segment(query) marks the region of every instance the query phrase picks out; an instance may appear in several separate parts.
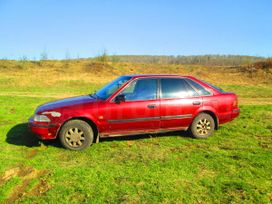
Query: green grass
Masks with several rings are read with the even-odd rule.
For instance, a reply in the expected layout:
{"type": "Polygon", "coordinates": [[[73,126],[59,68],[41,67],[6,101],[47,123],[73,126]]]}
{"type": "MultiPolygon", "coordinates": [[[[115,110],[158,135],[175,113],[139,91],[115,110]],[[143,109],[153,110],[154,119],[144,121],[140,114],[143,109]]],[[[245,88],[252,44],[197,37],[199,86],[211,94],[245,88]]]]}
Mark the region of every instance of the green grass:
{"type": "Polygon", "coordinates": [[[239,203],[243,202],[252,203],[271,203],[272,191],[272,156],[271,152],[272,148],[272,105],[246,106],[241,106],[241,116],[236,120],[221,127],[213,136],[206,140],[199,140],[193,139],[183,132],[111,139],[105,139],[83,152],[68,151],[61,148],[57,141],[41,142],[27,132],[27,118],[32,115],[36,106],[51,99],[49,98],[8,96],[0,96],[0,155],[1,159],[0,168],[0,179],[9,170],[16,167],[25,168],[32,168],[38,171],[47,170],[42,175],[31,178],[27,186],[19,190],[21,194],[12,200],[12,195],[27,178],[27,176],[17,175],[5,181],[0,181],[0,202],[13,201],[24,203],[34,202],[43,203],[55,203],[59,202],[70,203],[106,203],[118,203],[122,202],[129,203],[178,203],[182,202],[189,203],[205,202],[212,203],[239,203]],[[35,192],[35,188],[39,188],[38,184],[43,181],[46,188],[39,193],[35,192]]]}
{"type": "Polygon", "coordinates": [[[239,97],[248,98],[272,98],[272,86],[257,85],[253,86],[237,85],[226,85],[224,86],[219,86],[221,87],[225,90],[231,92],[235,92],[239,97]]]}
{"type": "MultiPolygon", "coordinates": [[[[97,90],[98,85],[96,84],[83,82],[79,80],[66,80],[60,81],[57,83],[47,86],[46,88],[41,85],[30,84],[26,86],[20,87],[18,87],[16,83],[11,86],[9,86],[9,83],[13,80],[6,80],[8,81],[2,83],[3,91],[2,89],[0,93],[4,94],[17,95],[23,94],[31,96],[32,95],[37,95],[42,97],[45,96],[47,97],[52,95],[53,96],[57,96],[63,94],[63,93],[71,95],[72,94],[86,94],[91,93],[97,90]],[[9,87],[7,88],[8,85],[9,87]],[[68,89],[66,88],[69,87],[68,89]]],[[[99,87],[101,87],[105,84],[100,84],[99,87]]],[[[1,84],[0,87],[1,89],[1,84]]]]}
{"type": "Polygon", "coordinates": [[[0,66],[0,177],[0,203],[112,203],[272,203],[272,101],[272,86],[262,79],[262,73],[254,78],[254,83],[242,73],[233,73],[228,69],[175,65],[171,66],[118,63],[106,67],[86,61],[71,62],[65,67],[65,62],[48,61],[35,63],[25,62],[1,61],[0,66]],[[130,73],[175,73],[187,75],[196,75],[205,80],[213,82],[226,90],[237,93],[242,104],[253,104],[251,105],[241,105],[241,116],[230,123],[224,125],[211,137],[205,140],[199,140],[193,139],[184,132],[105,139],[82,152],[69,151],[62,148],[58,141],[40,141],[27,131],[27,121],[38,105],[61,97],[91,93],[116,76],[130,73]]]}

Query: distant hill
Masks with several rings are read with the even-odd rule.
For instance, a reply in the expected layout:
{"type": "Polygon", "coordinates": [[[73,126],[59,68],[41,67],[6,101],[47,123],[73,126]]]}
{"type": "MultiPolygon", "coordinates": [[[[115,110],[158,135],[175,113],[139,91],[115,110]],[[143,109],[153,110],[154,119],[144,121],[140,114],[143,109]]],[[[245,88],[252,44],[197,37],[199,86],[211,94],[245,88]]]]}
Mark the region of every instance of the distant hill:
{"type": "MultiPolygon", "coordinates": [[[[182,56],[164,56],[142,55],[110,55],[112,56],[108,56],[108,61],[130,62],[134,63],[155,64],[188,64],[195,65],[218,66],[236,66],[252,64],[257,62],[266,60],[268,58],[252,56],[234,55],[204,55],[182,56]]],[[[103,59],[107,58],[104,54],[103,56],[96,57],[102,59],[103,59]]]]}

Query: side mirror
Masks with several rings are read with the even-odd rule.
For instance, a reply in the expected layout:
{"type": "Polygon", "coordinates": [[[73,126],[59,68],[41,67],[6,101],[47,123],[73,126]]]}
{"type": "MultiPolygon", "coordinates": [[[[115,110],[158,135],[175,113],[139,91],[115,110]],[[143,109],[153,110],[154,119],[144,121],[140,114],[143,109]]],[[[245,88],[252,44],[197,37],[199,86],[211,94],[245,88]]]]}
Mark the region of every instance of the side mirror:
{"type": "Polygon", "coordinates": [[[115,101],[115,103],[120,104],[121,102],[125,102],[125,95],[123,94],[119,94],[121,95],[116,96],[115,101]]]}

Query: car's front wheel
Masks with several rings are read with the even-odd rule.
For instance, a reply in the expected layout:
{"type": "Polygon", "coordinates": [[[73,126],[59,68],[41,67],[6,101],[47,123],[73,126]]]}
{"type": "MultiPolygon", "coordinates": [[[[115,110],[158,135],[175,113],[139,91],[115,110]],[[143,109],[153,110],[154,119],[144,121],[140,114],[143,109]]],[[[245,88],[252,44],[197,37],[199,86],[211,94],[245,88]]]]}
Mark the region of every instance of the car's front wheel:
{"type": "Polygon", "coordinates": [[[59,134],[59,138],[62,145],[66,148],[72,150],[83,150],[87,148],[92,144],[94,136],[94,133],[92,129],[89,124],[84,121],[80,120],[71,120],[67,122],[66,122],[61,129],[59,134]]]}
{"type": "Polygon", "coordinates": [[[212,135],[214,131],[215,127],[215,123],[213,118],[211,115],[204,113],[200,113],[199,115],[195,117],[190,127],[190,130],[193,136],[193,137],[198,138],[206,138],[212,135]]]}

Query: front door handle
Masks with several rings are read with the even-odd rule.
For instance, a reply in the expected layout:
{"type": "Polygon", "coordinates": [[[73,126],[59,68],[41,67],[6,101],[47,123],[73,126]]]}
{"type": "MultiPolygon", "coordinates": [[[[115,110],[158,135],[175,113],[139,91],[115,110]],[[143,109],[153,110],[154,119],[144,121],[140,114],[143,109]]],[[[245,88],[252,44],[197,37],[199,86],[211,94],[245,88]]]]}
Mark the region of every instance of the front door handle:
{"type": "Polygon", "coordinates": [[[148,104],[147,107],[151,109],[152,109],[156,108],[156,104],[148,104]]]}
{"type": "Polygon", "coordinates": [[[200,105],[202,103],[199,101],[193,101],[193,105],[200,105]]]}

